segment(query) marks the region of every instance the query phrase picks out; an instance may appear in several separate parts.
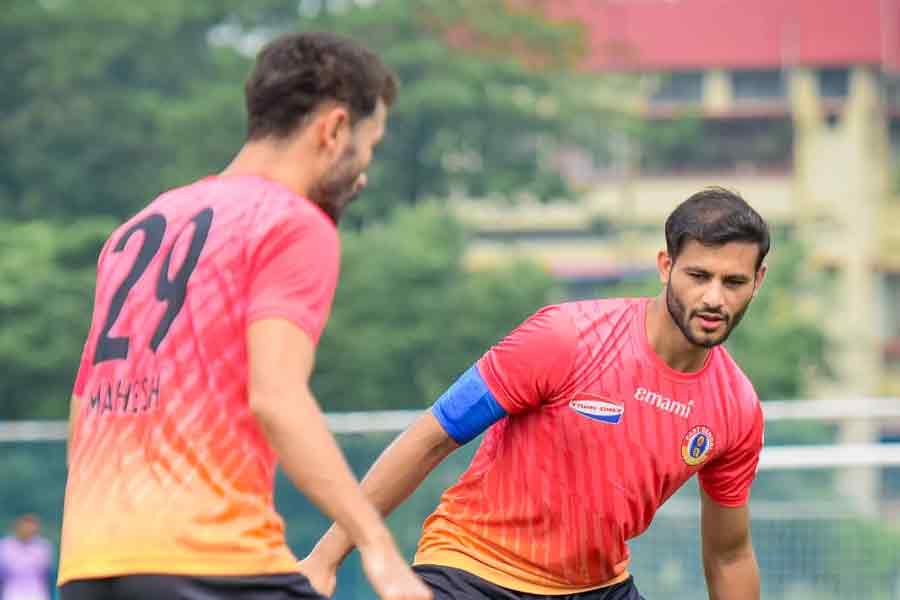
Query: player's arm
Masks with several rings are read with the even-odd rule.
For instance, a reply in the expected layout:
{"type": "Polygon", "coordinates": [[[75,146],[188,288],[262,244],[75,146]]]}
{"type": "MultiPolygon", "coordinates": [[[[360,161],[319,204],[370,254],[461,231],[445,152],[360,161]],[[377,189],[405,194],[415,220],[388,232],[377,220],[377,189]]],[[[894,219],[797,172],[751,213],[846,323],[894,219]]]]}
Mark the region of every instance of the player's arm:
{"type": "MultiPolygon", "coordinates": [[[[428,412],[397,438],[381,455],[363,481],[362,487],[378,509],[387,514],[404,501],[439,463],[455,449],[475,438],[494,423],[507,416],[538,408],[545,399],[554,397],[560,390],[560,383],[571,368],[576,336],[571,318],[558,307],[546,307],[533,315],[491,349],[453,383],[428,412]]],[[[353,547],[339,526],[332,526],[302,565],[310,578],[318,578],[324,587],[333,582],[335,570],[353,547]]]]}
{"type": "Polygon", "coordinates": [[[294,484],[322,511],[342,527],[349,539],[361,549],[367,574],[382,598],[423,598],[430,597],[425,587],[410,571],[396,548],[392,537],[377,512],[365,498],[342,454],[308,385],[314,362],[314,343],[305,332],[290,322],[278,318],[255,320],[248,328],[249,388],[249,403],[266,436],[278,455],[285,472],[294,484]]]}
{"type": "MultiPolygon", "coordinates": [[[[434,468],[459,446],[444,430],[431,413],[426,413],[393,441],[382,453],[366,475],[361,485],[363,491],[376,508],[384,515],[389,514],[415,491],[434,468]]],[[[304,563],[310,569],[312,577],[316,573],[324,573],[330,578],[354,546],[346,530],[336,522],[324,535],[304,563]]]]}
{"type": "Polygon", "coordinates": [[[734,507],[723,506],[711,498],[701,487],[701,529],[703,562],[710,600],[760,600],[760,580],[758,566],[751,540],[749,506],[745,505],[734,507]]]}
{"type": "MultiPolygon", "coordinates": [[[[381,454],[363,480],[362,488],[375,507],[384,514],[389,514],[415,491],[434,468],[456,449],[476,437],[492,424],[507,414],[489,391],[476,366],[472,366],[440,397],[433,407],[396,438],[381,454]]],[[[339,524],[335,524],[325,534],[309,557],[303,561],[303,566],[311,578],[323,578],[322,587],[328,589],[336,569],[353,548],[352,540],[339,524]]]]}

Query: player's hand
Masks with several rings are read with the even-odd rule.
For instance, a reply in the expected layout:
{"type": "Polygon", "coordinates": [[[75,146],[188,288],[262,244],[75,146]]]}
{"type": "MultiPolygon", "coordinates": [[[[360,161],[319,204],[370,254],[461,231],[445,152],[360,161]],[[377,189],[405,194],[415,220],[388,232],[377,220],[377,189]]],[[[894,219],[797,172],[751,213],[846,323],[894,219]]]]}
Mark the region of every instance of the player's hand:
{"type": "Polygon", "coordinates": [[[412,570],[393,545],[371,549],[360,549],[363,567],[366,575],[378,596],[382,600],[432,600],[432,592],[412,570]]]}
{"type": "Polygon", "coordinates": [[[321,595],[329,598],[334,594],[336,586],[336,573],[337,567],[323,560],[315,550],[298,563],[298,568],[302,574],[308,578],[313,588],[321,595]]]}

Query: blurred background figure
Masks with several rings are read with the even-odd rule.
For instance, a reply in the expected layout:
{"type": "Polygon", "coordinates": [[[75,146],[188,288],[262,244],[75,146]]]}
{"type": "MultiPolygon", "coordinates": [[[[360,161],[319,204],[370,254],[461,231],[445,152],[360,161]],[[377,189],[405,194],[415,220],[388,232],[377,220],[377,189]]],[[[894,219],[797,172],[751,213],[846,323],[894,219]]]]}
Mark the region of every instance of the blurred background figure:
{"type": "Polygon", "coordinates": [[[50,588],[51,570],[53,563],[53,549],[50,543],[40,535],[41,522],[36,515],[27,514],[19,517],[14,523],[13,534],[0,540],[0,600],[49,600],[51,596],[50,588]]]}

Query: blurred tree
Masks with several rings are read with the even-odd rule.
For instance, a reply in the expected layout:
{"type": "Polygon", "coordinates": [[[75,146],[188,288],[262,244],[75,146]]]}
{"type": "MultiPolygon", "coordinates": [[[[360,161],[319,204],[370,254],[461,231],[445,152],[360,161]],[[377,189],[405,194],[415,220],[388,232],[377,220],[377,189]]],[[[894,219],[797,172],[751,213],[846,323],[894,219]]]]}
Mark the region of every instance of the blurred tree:
{"type": "Polygon", "coordinates": [[[0,102],[4,116],[0,126],[0,152],[6,158],[0,165],[0,216],[15,218],[47,218],[101,214],[124,218],[166,187],[186,182],[221,166],[241,140],[243,125],[240,85],[247,63],[232,51],[213,50],[207,43],[207,31],[225,18],[228,3],[208,0],[187,3],[171,0],[148,3],[111,3],[94,0],[74,2],[65,0],[41,1],[14,0],[0,23],[0,49],[4,54],[0,75],[6,83],[0,102]],[[228,81],[233,89],[223,92],[221,82],[228,81]]]}
{"type": "Polygon", "coordinates": [[[814,376],[823,377],[830,376],[826,359],[827,339],[815,316],[803,308],[803,299],[809,296],[807,284],[816,276],[806,270],[805,250],[799,242],[779,244],[770,260],[770,267],[764,284],[751,309],[753,321],[742,327],[738,328],[729,344],[729,348],[753,381],[761,398],[765,400],[787,400],[807,396],[807,387],[814,376]]]}
{"type": "Polygon", "coordinates": [[[0,223],[0,323],[0,362],[5,373],[0,380],[0,419],[62,417],[67,414],[68,401],[90,320],[96,260],[100,246],[112,227],[112,221],[99,219],[83,219],[74,224],[61,226],[38,222],[16,224],[0,223]]]}
{"type": "Polygon", "coordinates": [[[551,300],[552,286],[549,276],[533,265],[521,264],[495,271],[467,272],[463,266],[464,232],[446,212],[429,204],[398,213],[389,224],[370,227],[361,232],[345,235],[342,273],[332,316],[321,342],[313,386],[324,406],[330,410],[354,410],[424,406],[432,401],[482,353],[528,315],[551,300]]]}
{"type": "Polygon", "coordinates": [[[535,12],[512,9],[506,0],[423,0],[414,4],[403,0],[383,0],[371,6],[337,14],[324,10],[301,26],[334,30],[365,40],[397,70],[403,85],[397,106],[392,110],[387,139],[371,172],[372,183],[366,199],[351,211],[359,221],[379,218],[399,203],[412,203],[453,194],[478,197],[496,196],[510,198],[526,196],[543,200],[570,197],[573,191],[555,163],[560,149],[575,146],[592,156],[602,155],[609,147],[608,132],[613,113],[608,108],[610,83],[604,85],[571,69],[581,52],[581,30],[574,25],[547,22],[535,12]]]}
{"type": "Polygon", "coordinates": [[[562,142],[603,144],[597,133],[604,121],[588,83],[568,70],[580,49],[580,36],[575,26],[550,24],[531,11],[509,8],[504,0],[384,0],[366,3],[266,0],[250,3],[237,0],[159,1],[150,4],[15,0],[0,23],[0,47],[7,58],[0,67],[6,86],[0,100],[5,119],[0,124],[0,152],[7,158],[0,167],[0,217],[39,218],[101,214],[124,218],[165,188],[180,185],[221,168],[243,140],[244,124],[242,85],[258,45],[282,29],[327,29],[351,35],[379,51],[400,73],[404,86],[365,201],[350,215],[358,220],[384,216],[392,206],[460,192],[477,196],[529,194],[540,198],[563,197],[570,192],[549,159],[562,142]]]}

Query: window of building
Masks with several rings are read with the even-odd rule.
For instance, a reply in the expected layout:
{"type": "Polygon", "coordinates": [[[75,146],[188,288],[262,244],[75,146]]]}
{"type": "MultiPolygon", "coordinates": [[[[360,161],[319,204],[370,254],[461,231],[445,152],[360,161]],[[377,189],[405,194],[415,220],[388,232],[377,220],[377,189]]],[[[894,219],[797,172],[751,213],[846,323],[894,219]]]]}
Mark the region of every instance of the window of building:
{"type": "Polygon", "coordinates": [[[782,73],[778,70],[745,70],[731,72],[734,100],[741,101],[776,100],[785,98],[785,87],[782,73]]]}
{"type": "Polygon", "coordinates": [[[820,96],[824,98],[845,98],[849,93],[849,70],[846,68],[827,68],[821,69],[818,73],[818,84],[820,96]]]}
{"type": "Polygon", "coordinates": [[[889,138],[894,160],[900,160],[900,118],[894,117],[889,120],[889,138]]]}
{"type": "Polygon", "coordinates": [[[884,314],[883,330],[888,338],[900,338],[900,274],[893,273],[884,274],[882,281],[884,314]]]}
{"type": "Polygon", "coordinates": [[[889,108],[895,111],[900,107],[900,76],[892,73],[880,72],[878,76],[884,102],[889,108]]]}
{"type": "Polygon", "coordinates": [[[895,372],[900,371],[900,274],[894,273],[885,273],[881,279],[881,308],[878,329],[882,337],[882,348],[884,365],[887,369],[895,372]]]}
{"type": "Polygon", "coordinates": [[[793,126],[789,117],[734,119],[697,121],[686,119],[655,123],[641,141],[641,168],[646,173],[674,173],[743,171],[768,171],[783,172],[791,168],[793,157],[793,126]]]}
{"type": "Polygon", "coordinates": [[[698,71],[672,73],[666,75],[659,88],[652,97],[652,102],[668,103],[672,102],[681,103],[701,103],[703,95],[703,73],[698,71]]]}

